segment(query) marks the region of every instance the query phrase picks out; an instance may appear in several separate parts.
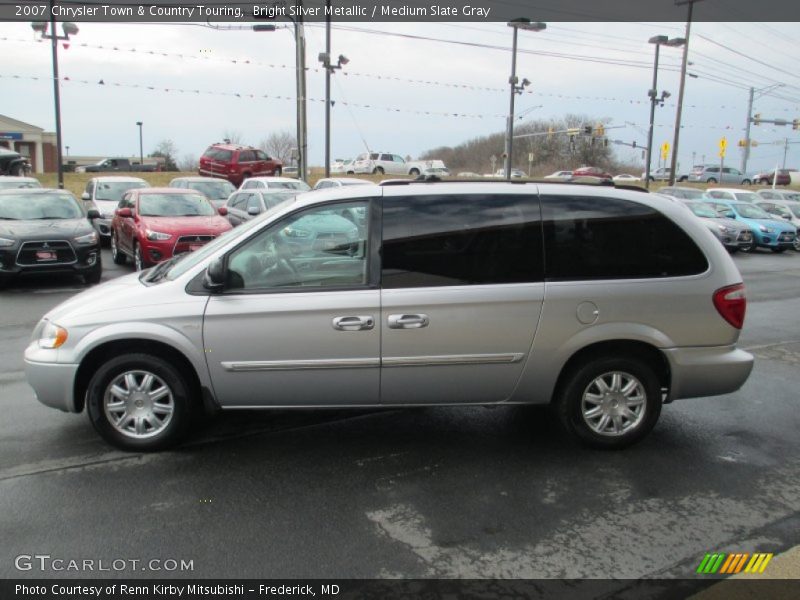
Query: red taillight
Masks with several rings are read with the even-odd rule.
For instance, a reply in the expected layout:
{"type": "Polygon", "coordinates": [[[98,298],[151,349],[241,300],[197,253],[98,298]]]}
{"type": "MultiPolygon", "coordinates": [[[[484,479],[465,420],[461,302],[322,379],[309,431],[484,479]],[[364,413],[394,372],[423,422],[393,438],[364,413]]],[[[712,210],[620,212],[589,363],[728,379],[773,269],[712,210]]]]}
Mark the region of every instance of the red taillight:
{"type": "Polygon", "coordinates": [[[738,329],[742,329],[746,311],[746,296],[744,284],[737,284],[722,288],[716,291],[713,296],[713,302],[720,315],[733,326],[738,329]]]}

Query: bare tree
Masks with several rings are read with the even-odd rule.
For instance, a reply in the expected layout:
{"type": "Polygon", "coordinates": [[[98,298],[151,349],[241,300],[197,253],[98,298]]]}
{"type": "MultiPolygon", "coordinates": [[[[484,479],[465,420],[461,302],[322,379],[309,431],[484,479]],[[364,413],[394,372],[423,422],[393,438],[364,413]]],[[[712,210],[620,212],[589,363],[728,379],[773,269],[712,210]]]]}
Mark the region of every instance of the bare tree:
{"type": "Polygon", "coordinates": [[[164,139],[156,145],[155,150],[150,155],[150,157],[160,157],[164,159],[164,170],[169,171],[177,171],[178,169],[175,162],[178,149],[174,142],[169,139],[164,139]]]}
{"type": "Polygon", "coordinates": [[[180,171],[190,172],[191,171],[196,171],[198,167],[198,160],[195,155],[191,153],[186,153],[188,154],[184,154],[177,164],[180,171]]]}
{"type": "Polygon", "coordinates": [[[223,139],[232,144],[243,144],[243,135],[240,131],[236,130],[231,130],[227,129],[223,131],[223,139]]]}
{"type": "Polygon", "coordinates": [[[266,152],[267,154],[280,160],[285,164],[291,162],[292,150],[296,144],[296,140],[291,132],[287,130],[277,132],[273,132],[259,143],[259,148],[266,152]]]}

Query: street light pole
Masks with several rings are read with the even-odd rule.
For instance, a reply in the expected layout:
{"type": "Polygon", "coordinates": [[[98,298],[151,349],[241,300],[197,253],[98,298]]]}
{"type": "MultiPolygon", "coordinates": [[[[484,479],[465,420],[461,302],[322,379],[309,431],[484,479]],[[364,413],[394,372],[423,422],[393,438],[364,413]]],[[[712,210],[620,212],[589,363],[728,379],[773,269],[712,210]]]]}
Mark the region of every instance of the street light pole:
{"type": "Polygon", "coordinates": [[[507,25],[513,29],[512,55],[511,75],[509,79],[510,90],[509,113],[507,120],[505,147],[504,177],[510,180],[512,161],[515,99],[516,94],[521,93],[530,82],[526,79],[523,80],[522,85],[518,85],[518,79],[516,75],[517,41],[518,43],[518,30],[522,29],[535,32],[545,30],[546,24],[542,22],[532,22],[526,18],[519,18],[508,22],[507,25]]]}
{"type": "Polygon", "coordinates": [[[143,121],[137,121],[136,124],[139,128],[139,135],[140,157],[140,165],[144,165],[143,158],[143,136],[142,131],[143,121]]]}
{"type": "Polygon", "coordinates": [[[48,22],[34,22],[30,25],[35,31],[40,33],[42,39],[49,39],[51,43],[53,80],[55,112],[56,140],[57,179],[59,190],[64,188],[61,120],[60,97],[60,84],[58,66],[58,42],[69,40],[70,36],[78,33],[78,27],[72,23],[62,22],[63,35],[59,35],[56,30],[56,20],[53,8],[54,0],[49,0],[49,10],[50,18],[49,22],[50,30],[48,34],[48,22]]]}
{"type": "MultiPolygon", "coordinates": [[[[657,81],[660,46],[665,45],[675,47],[682,45],[686,41],[682,38],[673,38],[671,39],[664,35],[659,35],[650,38],[648,42],[655,45],[655,53],[652,86],[648,93],[651,105],[650,110],[648,137],[646,155],[645,186],[648,190],[650,186],[654,123],[655,111],[657,105],[663,106],[665,99],[670,96],[669,92],[663,91],[660,98],[658,96],[657,81]]],[[[672,173],[676,167],[672,166],[670,178],[672,179],[672,173]]]]}

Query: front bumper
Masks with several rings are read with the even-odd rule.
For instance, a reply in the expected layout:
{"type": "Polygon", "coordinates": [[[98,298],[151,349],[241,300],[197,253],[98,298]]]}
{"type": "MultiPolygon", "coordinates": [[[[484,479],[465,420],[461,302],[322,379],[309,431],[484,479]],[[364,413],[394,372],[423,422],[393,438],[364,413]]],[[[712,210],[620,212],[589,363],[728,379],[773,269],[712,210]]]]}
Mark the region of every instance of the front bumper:
{"type": "Polygon", "coordinates": [[[751,354],[734,346],[723,346],[719,347],[693,347],[665,349],[664,353],[669,361],[671,374],[670,400],[684,398],[701,397],[728,394],[738,390],[745,383],[753,368],[754,358],[751,354]]]}
{"type": "Polygon", "coordinates": [[[77,412],[74,399],[74,386],[75,378],[79,365],[50,362],[47,359],[56,355],[57,351],[40,349],[38,345],[38,341],[34,340],[26,349],[24,358],[26,377],[29,384],[34,390],[38,400],[45,405],[67,412],[77,412]]]}
{"type": "Polygon", "coordinates": [[[61,273],[69,273],[82,274],[94,271],[99,267],[101,259],[101,250],[98,244],[86,246],[71,246],[74,254],[74,259],[67,262],[56,262],[52,263],[44,262],[40,264],[20,264],[19,260],[20,244],[18,243],[13,247],[0,249],[0,279],[9,278],[21,275],[35,275],[61,273]]]}
{"type": "Polygon", "coordinates": [[[759,231],[755,233],[758,246],[769,248],[791,248],[794,246],[795,234],[790,232],[778,232],[766,233],[759,231]]]}

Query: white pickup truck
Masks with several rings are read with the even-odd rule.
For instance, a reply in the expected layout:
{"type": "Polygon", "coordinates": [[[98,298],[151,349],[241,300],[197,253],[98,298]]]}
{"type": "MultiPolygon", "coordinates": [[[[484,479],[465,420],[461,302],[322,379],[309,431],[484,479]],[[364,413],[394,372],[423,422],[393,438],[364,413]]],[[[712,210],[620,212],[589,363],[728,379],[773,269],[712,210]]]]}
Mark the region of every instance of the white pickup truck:
{"type": "Polygon", "coordinates": [[[394,154],[373,152],[360,154],[349,166],[348,173],[357,174],[385,174],[418,176],[428,168],[446,168],[442,160],[406,161],[400,155],[394,154]]]}

